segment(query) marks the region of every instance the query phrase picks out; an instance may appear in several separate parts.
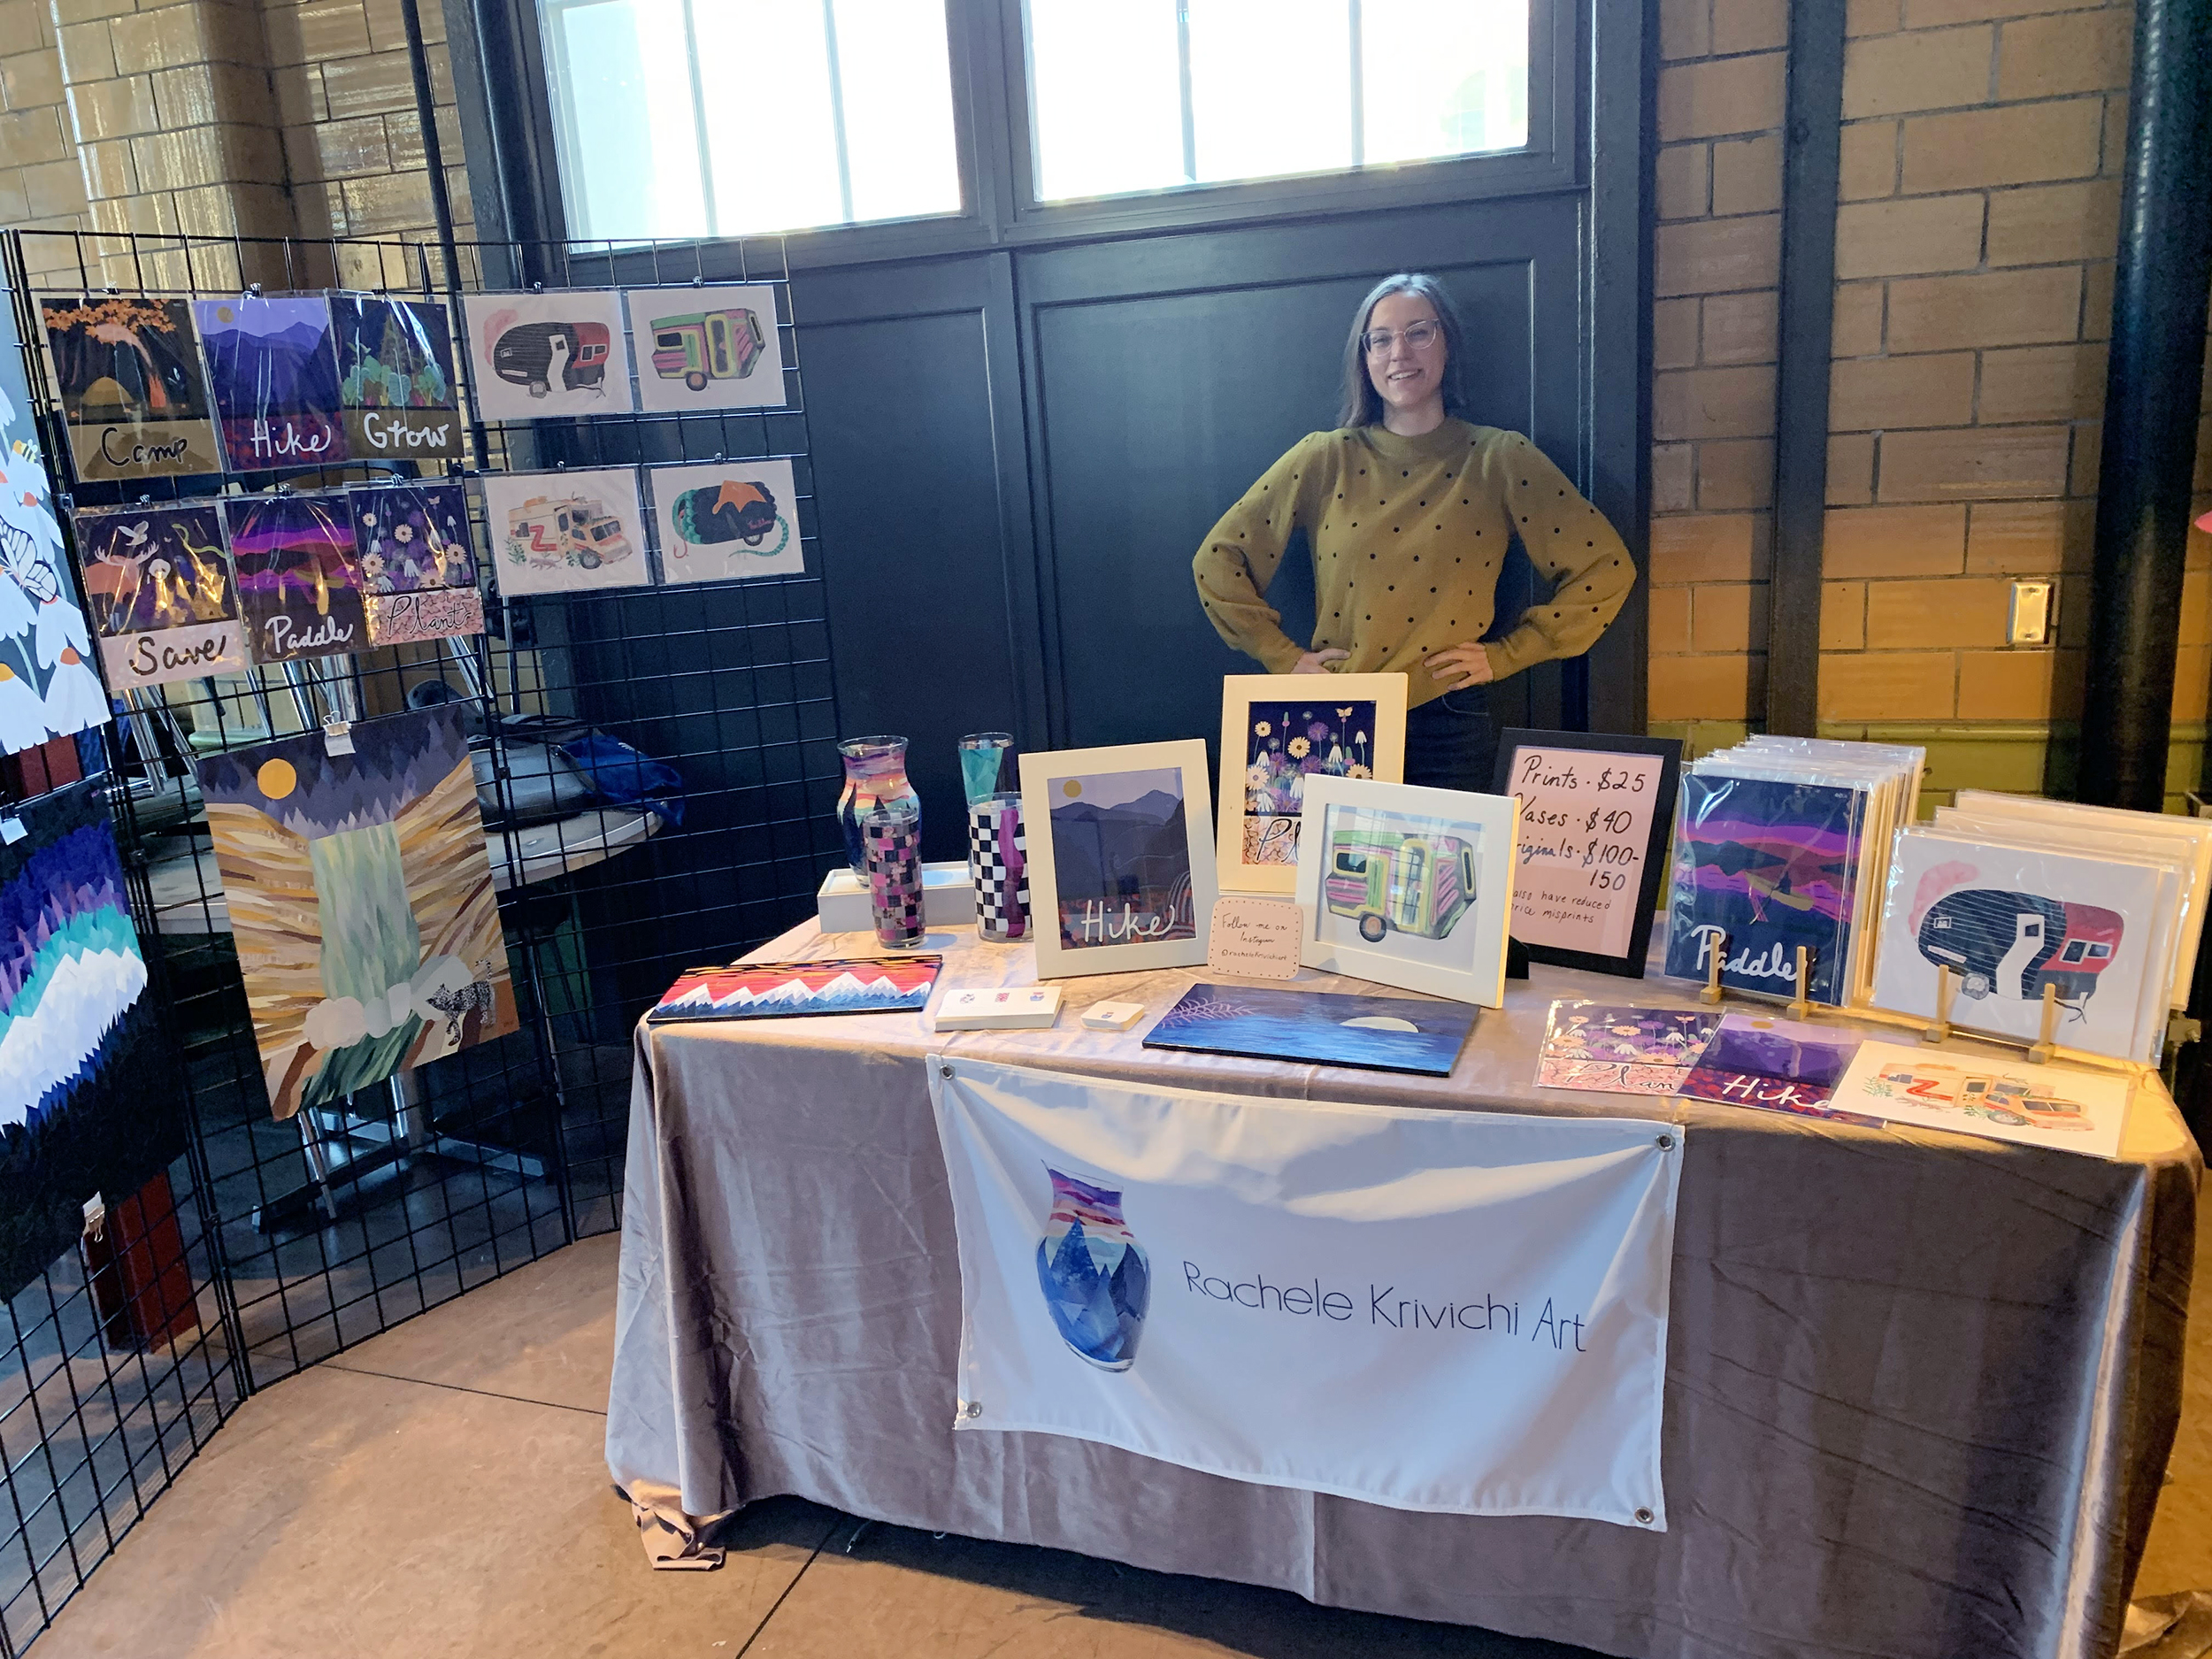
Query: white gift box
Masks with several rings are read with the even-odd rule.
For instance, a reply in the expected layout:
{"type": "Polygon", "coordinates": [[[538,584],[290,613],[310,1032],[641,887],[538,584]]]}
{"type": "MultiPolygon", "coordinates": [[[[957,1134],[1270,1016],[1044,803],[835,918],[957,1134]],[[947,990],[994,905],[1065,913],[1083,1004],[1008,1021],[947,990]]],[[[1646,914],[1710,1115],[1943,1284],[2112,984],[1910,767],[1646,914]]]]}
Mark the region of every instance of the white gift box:
{"type": "MultiPolygon", "coordinates": [[[[974,923],[975,918],[974,887],[966,861],[923,864],[925,926],[956,926],[974,923]]],[[[823,933],[866,932],[873,927],[865,879],[842,866],[826,875],[818,891],[818,919],[823,933]]]]}

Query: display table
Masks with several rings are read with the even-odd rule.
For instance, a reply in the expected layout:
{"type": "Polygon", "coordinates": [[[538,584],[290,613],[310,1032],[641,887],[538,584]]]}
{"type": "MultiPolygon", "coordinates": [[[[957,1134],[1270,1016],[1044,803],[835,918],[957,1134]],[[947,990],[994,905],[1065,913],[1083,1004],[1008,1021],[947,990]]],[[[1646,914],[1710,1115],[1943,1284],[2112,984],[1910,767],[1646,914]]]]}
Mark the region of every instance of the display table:
{"type": "MultiPolygon", "coordinates": [[[[1064,1548],[1146,1567],[1284,1587],[1318,1602],[1484,1626],[1655,1659],[1747,1655],[1952,1659],[2111,1653],[2177,1418],[2200,1156],[2162,1089],[2140,1090],[2116,1162],[1914,1129],[1872,1130],[1691,1101],[1537,1090],[1530,1081],[1549,1002],[1562,995],[1690,1007],[1694,987],[1540,967],[1480,1021],[1448,1079],[1147,1051],[1142,1033],[1202,972],[1186,969],[1070,981],[1056,1029],[932,1034],[920,1014],[643,1026],[638,1028],[607,1455],[616,1482],[678,1525],[781,1493],[914,1527],[1064,1548]],[[1068,1437],[953,1432],[961,1298],[952,1211],[923,1067],[933,1050],[1093,1075],[1269,1096],[1663,1119],[1688,1125],[1674,1257],[1663,1454],[1671,1527],[1663,1535],[1588,1521],[1426,1515],[1207,1475],[1068,1437]],[[1125,1034],[1084,1031],[1079,1010],[1103,997],[1144,1002],[1148,1018],[1125,1034]]],[[[931,932],[948,958],[941,987],[1029,983],[1029,949],[984,944],[967,928],[931,932]]],[[[762,960],[874,953],[869,934],[823,935],[809,922],[757,954],[762,960]]],[[[1308,972],[1299,983],[1322,990],[1355,984],[1308,972]]],[[[1389,1411],[1379,1397],[1340,1409],[1389,1411]]]]}

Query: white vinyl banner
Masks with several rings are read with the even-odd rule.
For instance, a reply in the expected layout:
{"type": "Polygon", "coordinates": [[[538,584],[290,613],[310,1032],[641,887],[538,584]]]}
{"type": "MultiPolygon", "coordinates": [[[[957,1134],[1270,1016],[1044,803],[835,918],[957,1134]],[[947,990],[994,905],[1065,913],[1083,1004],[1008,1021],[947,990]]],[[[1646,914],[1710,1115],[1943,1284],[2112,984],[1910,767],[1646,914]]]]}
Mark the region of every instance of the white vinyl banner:
{"type": "Polygon", "coordinates": [[[1572,1119],[1261,1098],[1153,1087],[933,1056],[928,1074],[957,1223],[964,1309],[956,1429],[1069,1434],[1223,1476],[1430,1512],[1579,1517],[1663,1531],[1660,1440],[1671,1258],[1683,1130],[1648,1119],[1572,1119]]]}

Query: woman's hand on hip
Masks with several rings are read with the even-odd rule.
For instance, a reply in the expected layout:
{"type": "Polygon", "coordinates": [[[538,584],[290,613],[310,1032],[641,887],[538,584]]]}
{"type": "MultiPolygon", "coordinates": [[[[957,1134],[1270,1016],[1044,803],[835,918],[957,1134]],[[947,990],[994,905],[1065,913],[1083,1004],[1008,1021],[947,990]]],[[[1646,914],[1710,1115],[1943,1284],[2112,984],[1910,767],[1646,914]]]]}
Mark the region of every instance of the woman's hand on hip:
{"type": "Polygon", "coordinates": [[[1425,665],[1436,681],[1448,691],[1489,683],[1494,677],[1485,647],[1479,642],[1460,644],[1425,659],[1425,665]]]}
{"type": "Polygon", "coordinates": [[[1349,655],[1348,649],[1330,649],[1314,652],[1309,652],[1302,654],[1291,672],[1299,674],[1320,674],[1329,672],[1333,664],[1348,659],[1349,655]]]}

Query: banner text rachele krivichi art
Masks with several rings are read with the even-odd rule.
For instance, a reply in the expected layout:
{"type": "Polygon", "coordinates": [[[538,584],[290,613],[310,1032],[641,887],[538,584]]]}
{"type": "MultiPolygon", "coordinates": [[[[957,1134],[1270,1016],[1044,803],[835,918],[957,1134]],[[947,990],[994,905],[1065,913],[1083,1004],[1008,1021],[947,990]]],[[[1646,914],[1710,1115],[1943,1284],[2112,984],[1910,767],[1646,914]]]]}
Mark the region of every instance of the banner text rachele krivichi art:
{"type": "MultiPolygon", "coordinates": [[[[1517,1337],[1522,1321],[1521,1301],[1501,1302],[1482,1291],[1474,1301],[1459,1301],[1449,1292],[1432,1302],[1418,1294],[1402,1294],[1399,1284],[1364,1286],[1367,1323],[1396,1330],[1473,1333],[1517,1337]]],[[[1233,1302],[1240,1308],[1344,1323],[1360,1317],[1356,1293],[1327,1286],[1317,1278],[1302,1284],[1270,1283],[1263,1270],[1238,1281],[1209,1273],[1187,1259],[1181,1265],[1185,1289],[1216,1302],[1233,1302]]],[[[1583,1340],[1584,1318],[1580,1314],[1555,1310],[1555,1299],[1547,1296],[1528,1335],[1532,1342],[1548,1337],[1555,1350],[1586,1353],[1583,1340]]]]}
{"type": "Polygon", "coordinates": [[[1437,1513],[1562,1515],[1663,1530],[1659,1442],[1675,1197],[1685,1142],[1678,1125],[1644,1118],[1571,1118],[1266,1098],[1129,1084],[933,1056],[928,1078],[957,1223],[963,1307],[956,1429],[1069,1434],[1213,1474],[1437,1513]]]}

